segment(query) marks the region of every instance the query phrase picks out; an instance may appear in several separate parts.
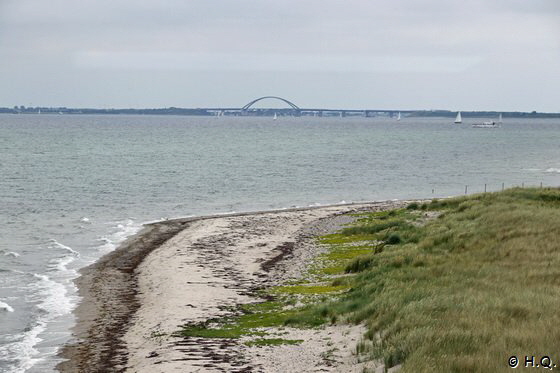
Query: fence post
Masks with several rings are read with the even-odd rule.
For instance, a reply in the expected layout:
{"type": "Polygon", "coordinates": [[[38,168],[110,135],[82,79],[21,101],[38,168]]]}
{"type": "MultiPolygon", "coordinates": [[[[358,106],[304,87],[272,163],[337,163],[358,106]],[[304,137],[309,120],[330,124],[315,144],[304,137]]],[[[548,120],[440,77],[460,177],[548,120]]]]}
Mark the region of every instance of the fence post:
{"type": "Polygon", "coordinates": [[[502,183],[502,192],[504,189],[504,183],[502,183]]]}
{"type": "Polygon", "coordinates": [[[542,180],[540,183],[540,187],[542,190],[542,180]]]}
{"type": "Polygon", "coordinates": [[[468,186],[466,185],[465,185],[465,196],[467,193],[468,186]]]}
{"type": "Polygon", "coordinates": [[[487,189],[487,184],[484,184],[484,193],[486,193],[487,189]]]}

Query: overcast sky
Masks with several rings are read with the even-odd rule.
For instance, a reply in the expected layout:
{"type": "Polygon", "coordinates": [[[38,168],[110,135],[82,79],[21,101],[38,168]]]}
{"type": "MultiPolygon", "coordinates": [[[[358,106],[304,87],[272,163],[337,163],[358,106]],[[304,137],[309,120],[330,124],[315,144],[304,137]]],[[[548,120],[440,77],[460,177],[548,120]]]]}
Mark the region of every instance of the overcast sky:
{"type": "Polygon", "coordinates": [[[255,98],[267,95],[281,96],[305,108],[435,109],[560,112],[560,0],[554,0],[155,0],[0,0],[0,106],[136,107],[240,107],[255,98]]]}

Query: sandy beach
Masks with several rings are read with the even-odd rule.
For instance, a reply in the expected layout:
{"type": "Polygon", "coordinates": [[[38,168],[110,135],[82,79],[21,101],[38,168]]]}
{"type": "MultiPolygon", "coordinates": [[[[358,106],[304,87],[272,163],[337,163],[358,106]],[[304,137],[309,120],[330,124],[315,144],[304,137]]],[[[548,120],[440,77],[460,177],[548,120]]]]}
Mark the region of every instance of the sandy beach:
{"type": "MultiPolygon", "coordinates": [[[[74,341],[61,351],[61,356],[68,360],[59,365],[60,372],[356,372],[362,372],[365,363],[359,363],[353,352],[364,331],[360,326],[339,325],[307,330],[286,328],[283,338],[303,340],[302,344],[259,347],[244,345],[243,340],[184,337],[176,334],[184,324],[204,321],[229,314],[234,306],[263,301],[256,290],[299,278],[310,261],[324,250],[315,240],[316,236],[333,232],[354,219],[348,212],[373,211],[403,206],[407,201],[392,201],[225,215],[170,220],[146,225],[141,232],[125,241],[119,248],[83,270],[77,282],[82,300],[76,310],[77,324],[73,331],[74,341]]],[[[367,368],[376,368],[375,362],[368,362],[367,368]]]]}

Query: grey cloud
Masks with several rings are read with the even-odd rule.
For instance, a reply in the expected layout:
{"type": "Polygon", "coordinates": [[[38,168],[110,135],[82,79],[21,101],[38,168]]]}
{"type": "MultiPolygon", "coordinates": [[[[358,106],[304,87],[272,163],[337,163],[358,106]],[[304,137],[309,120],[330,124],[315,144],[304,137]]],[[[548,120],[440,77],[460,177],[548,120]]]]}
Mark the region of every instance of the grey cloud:
{"type": "MultiPolygon", "coordinates": [[[[99,93],[99,81],[105,79],[122,96],[113,96],[114,106],[136,104],[150,107],[161,99],[153,96],[152,81],[142,76],[144,71],[155,71],[167,84],[165,99],[179,101],[188,94],[173,82],[196,82],[200,100],[237,101],[233,94],[258,92],[260,84],[282,92],[302,90],[301,96],[312,97],[299,82],[304,81],[316,86],[313,100],[334,102],[334,97],[351,100],[348,94],[339,94],[352,83],[366,104],[370,100],[397,107],[407,101],[409,106],[422,107],[433,100],[435,106],[444,107],[460,99],[480,104],[486,101],[478,96],[488,95],[486,102],[500,100],[506,105],[520,100],[503,92],[498,100],[489,92],[468,94],[453,88],[477,89],[484,82],[502,84],[504,71],[512,82],[524,81],[529,91],[537,89],[539,82],[528,81],[527,69],[539,69],[539,79],[546,75],[550,82],[560,84],[557,72],[560,28],[560,3],[556,0],[404,0],[398,1],[352,0],[293,0],[275,1],[253,0],[79,0],[0,0],[0,56],[3,66],[0,76],[0,84],[15,89],[0,94],[0,105],[17,104],[11,100],[38,95],[47,87],[57,87],[42,96],[69,105],[80,95],[63,93],[75,89],[77,82],[84,86],[80,100],[94,106],[100,97],[109,97],[99,93]],[[209,82],[212,74],[221,77],[222,86],[236,86],[235,91],[226,89],[216,93],[212,87],[202,89],[204,75],[209,82]],[[135,92],[132,102],[127,97],[130,86],[146,93],[135,92]],[[383,98],[377,90],[387,92],[383,98]]],[[[556,111],[552,92],[535,104],[556,111]]]]}

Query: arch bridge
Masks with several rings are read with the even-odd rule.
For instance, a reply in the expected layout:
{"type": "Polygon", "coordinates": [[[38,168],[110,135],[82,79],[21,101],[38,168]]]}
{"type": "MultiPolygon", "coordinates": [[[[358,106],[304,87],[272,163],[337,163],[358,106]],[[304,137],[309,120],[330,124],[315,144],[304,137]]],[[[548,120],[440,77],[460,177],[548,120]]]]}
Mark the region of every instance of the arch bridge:
{"type": "Polygon", "coordinates": [[[281,101],[285,103],[291,107],[291,109],[297,113],[299,113],[301,109],[296,105],[288,100],[277,96],[264,96],[253,100],[241,108],[241,111],[244,113],[250,110],[253,105],[258,102],[262,100],[269,99],[273,99],[281,101]]]}

